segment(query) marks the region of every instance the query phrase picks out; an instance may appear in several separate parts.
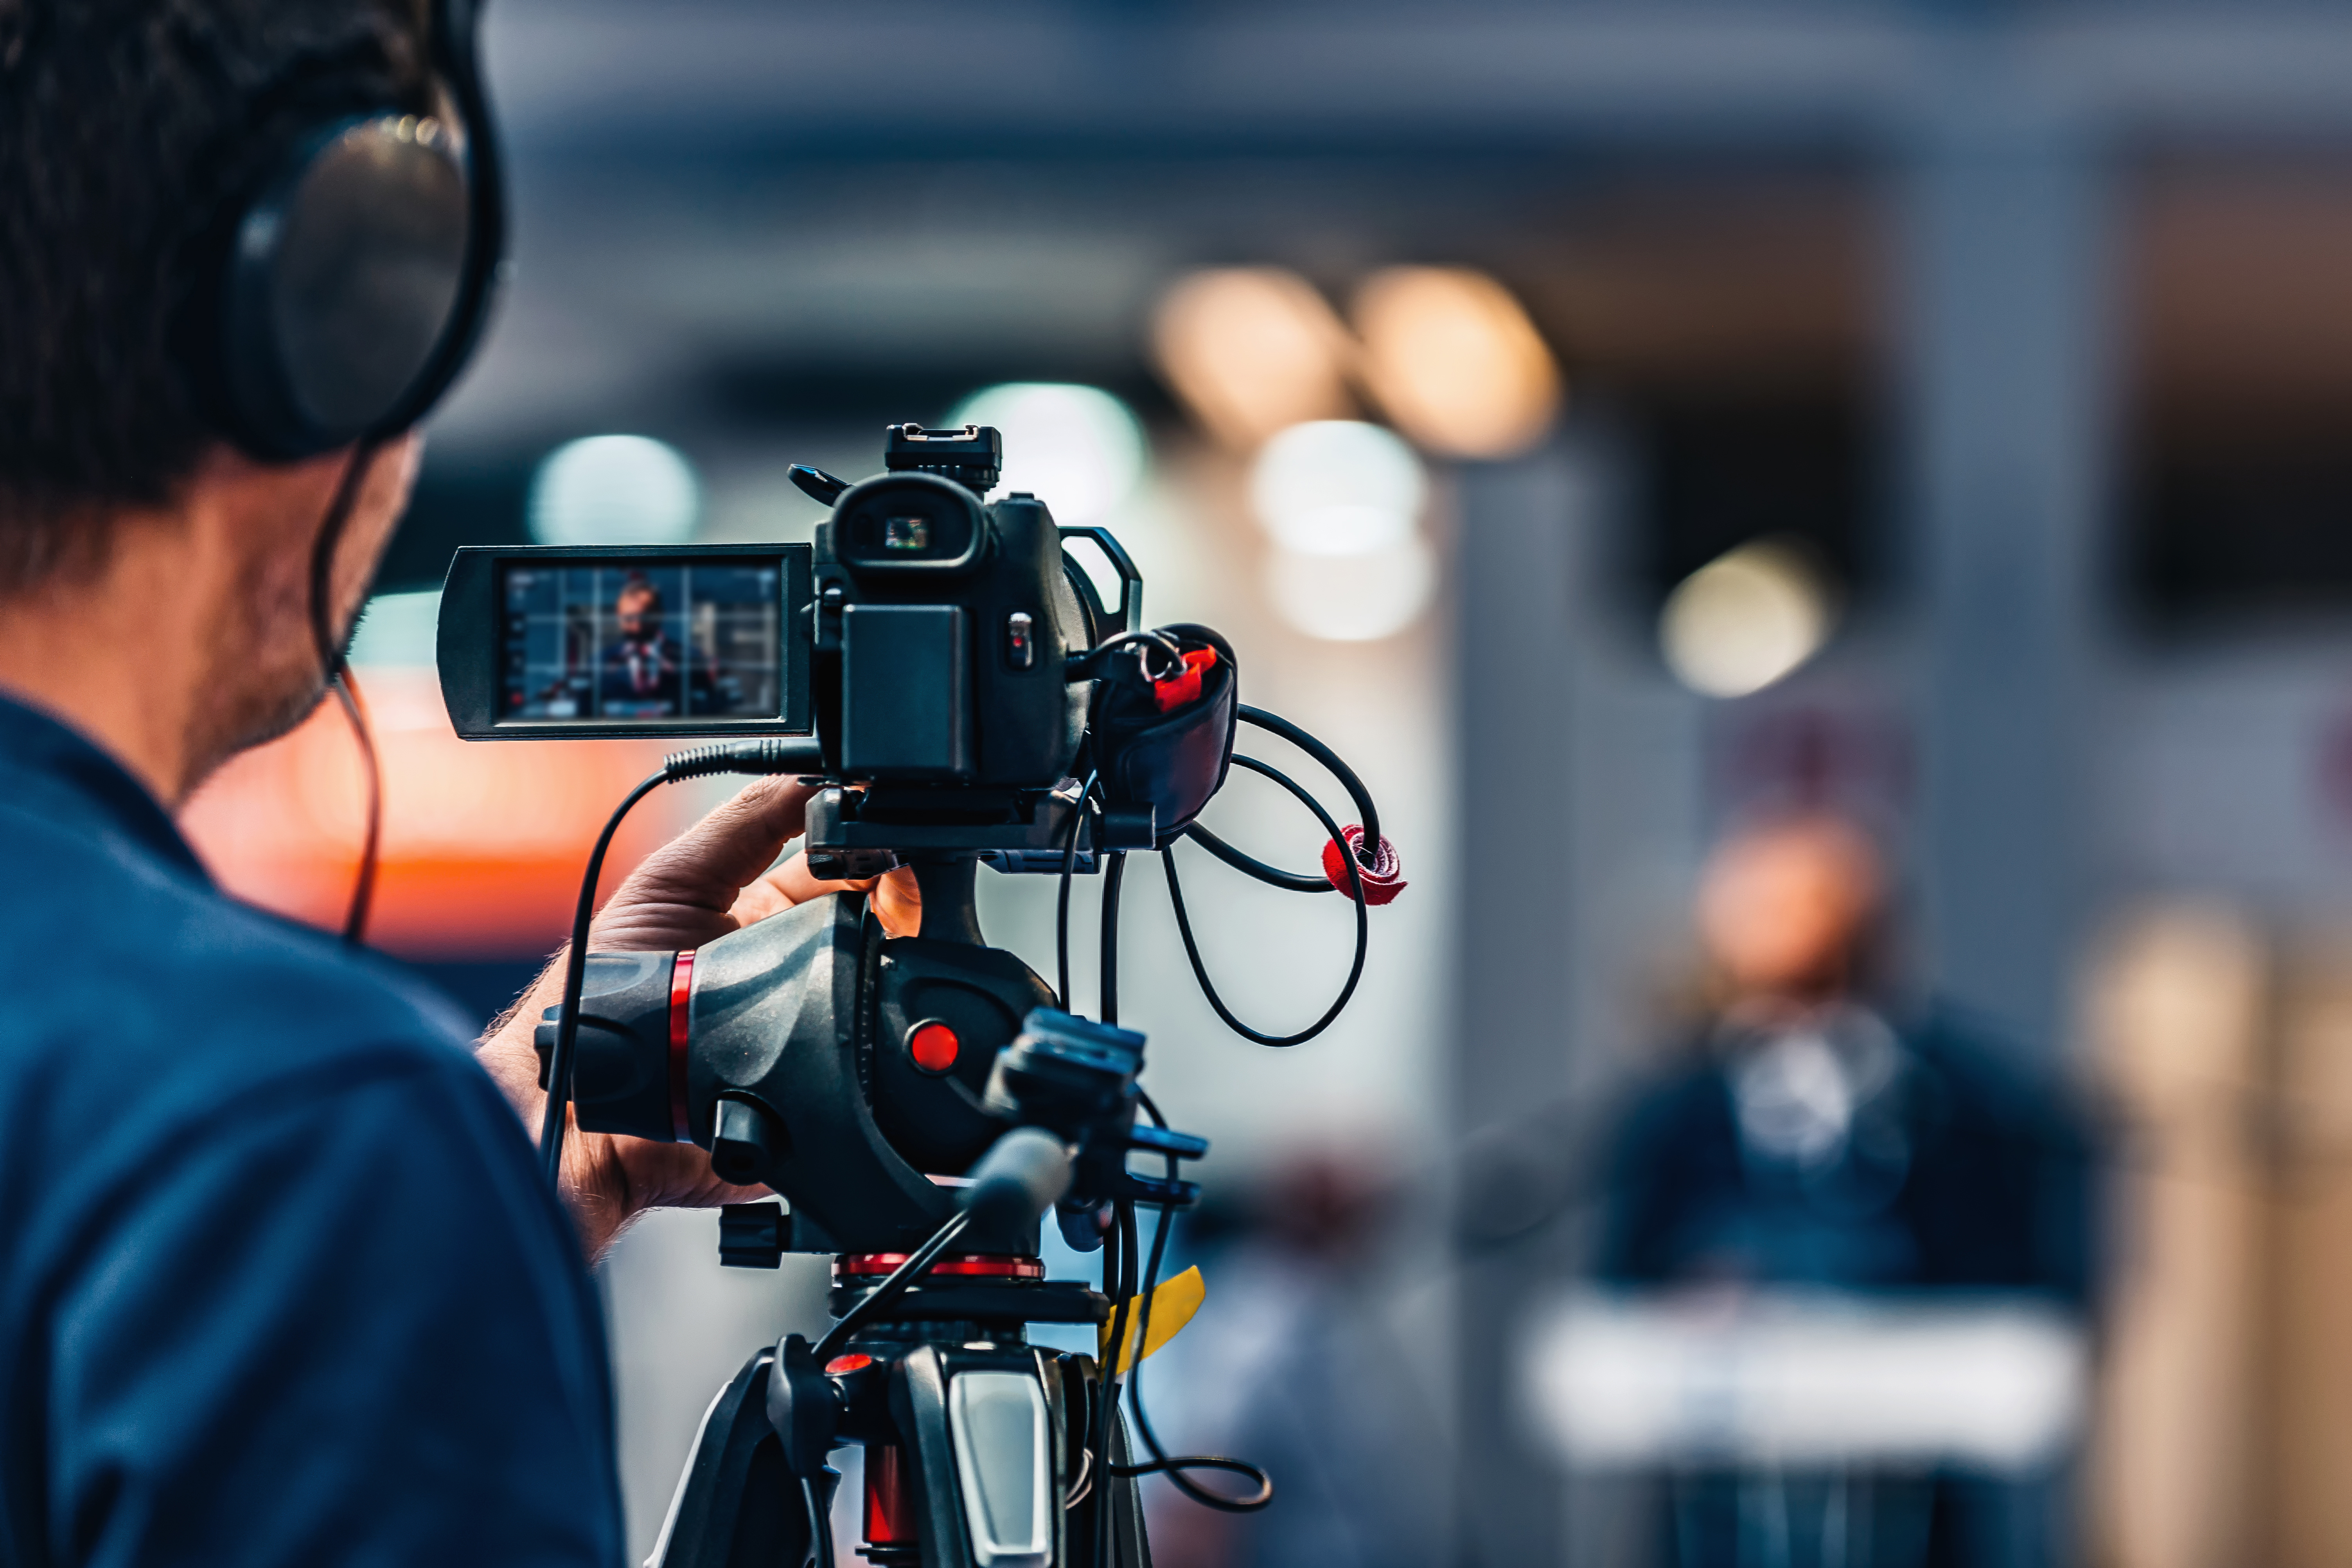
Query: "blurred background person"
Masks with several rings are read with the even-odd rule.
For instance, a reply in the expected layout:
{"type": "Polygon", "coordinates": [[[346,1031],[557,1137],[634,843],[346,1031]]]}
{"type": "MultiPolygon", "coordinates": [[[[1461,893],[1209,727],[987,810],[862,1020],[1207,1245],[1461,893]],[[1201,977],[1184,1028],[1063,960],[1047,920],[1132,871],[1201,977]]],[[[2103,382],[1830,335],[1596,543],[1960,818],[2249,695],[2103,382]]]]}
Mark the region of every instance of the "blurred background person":
{"type": "MultiPolygon", "coordinates": [[[[2019,1050],[1951,1009],[1903,1004],[1888,973],[1888,873],[1870,837],[1848,818],[1811,813],[1769,816],[1732,832],[1709,858],[1696,900],[1696,923],[1717,995],[1710,1015],[1624,1105],[1605,1171],[1596,1279],[1616,1288],[1651,1293],[1827,1292],[1906,1301],[1927,1294],[2032,1298],[2078,1315],[2090,1311],[2095,1260],[2088,1132],[2062,1089],[2019,1068],[2019,1050]]],[[[1658,1519],[1660,1561],[1697,1568],[1769,1563],[1837,1567],[2043,1561],[2062,1547],[2034,1483],[1935,1477],[1910,1454],[1873,1468],[1871,1436],[1856,1434],[1851,1465],[1813,1468],[1685,1464],[1671,1476],[1658,1519]]]]}
{"type": "Polygon", "coordinates": [[[2076,1306],[2088,1302],[2093,1265],[2084,1131],[2060,1097],[2015,1066],[2021,1052],[1948,1008],[1904,1006],[1883,969],[1888,949],[1885,870],[1869,837],[1847,819],[1813,814],[1769,819],[1731,834],[1708,862],[1696,899],[1696,923],[1720,1000],[1696,1035],[1628,1105],[1609,1173],[1609,1219],[1596,1272],[1612,1282],[1647,1285],[1804,1285],[2032,1290],[2076,1306]]]}

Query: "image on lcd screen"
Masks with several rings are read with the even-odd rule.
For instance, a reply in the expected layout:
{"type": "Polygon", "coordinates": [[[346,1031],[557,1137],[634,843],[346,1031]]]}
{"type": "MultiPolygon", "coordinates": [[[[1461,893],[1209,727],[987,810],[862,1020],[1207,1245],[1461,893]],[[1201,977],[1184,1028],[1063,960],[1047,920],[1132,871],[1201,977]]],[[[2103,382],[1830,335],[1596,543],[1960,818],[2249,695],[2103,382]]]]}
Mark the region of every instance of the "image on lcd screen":
{"type": "Polygon", "coordinates": [[[569,560],[508,568],[502,581],[503,650],[500,720],[635,723],[782,717],[782,561],[676,559],[569,560]]]}

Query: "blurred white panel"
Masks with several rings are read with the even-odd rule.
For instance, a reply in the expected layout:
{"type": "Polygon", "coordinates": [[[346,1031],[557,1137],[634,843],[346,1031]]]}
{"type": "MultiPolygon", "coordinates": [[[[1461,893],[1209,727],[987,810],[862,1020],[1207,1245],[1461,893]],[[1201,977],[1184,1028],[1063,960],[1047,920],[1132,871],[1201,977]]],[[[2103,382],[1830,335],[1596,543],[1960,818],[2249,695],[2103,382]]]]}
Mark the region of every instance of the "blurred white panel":
{"type": "Polygon", "coordinates": [[[2089,1385],[2087,1338],[2079,1321],[2035,1300],[1987,1299],[1886,1300],[1829,1294],[1769,1293],[1736,1300],[1639,1300],[1577,1293],[1540,1318],[1526,1347],[1530,1418],[1564,1460],[1580,1467],[1657,1466],[1693,1462],[1771,1465],[1954,1461],[2011,1471],[2046,1464],[2063,1455],[2082,1428],[2089,1385]]]}
{"type": "Polygon", "coordinates": [[[1341,555],[1297,553],[1283,548],[1271,553],[1265,562],[1268,595],[1286,622],[1311,637],[1332,642],[1368,642],[1393,637],[1417,620],[1435,593],[1437,572],[1431,549],[1419,539],[1408,537],[1376,552],[1341,555]]]}

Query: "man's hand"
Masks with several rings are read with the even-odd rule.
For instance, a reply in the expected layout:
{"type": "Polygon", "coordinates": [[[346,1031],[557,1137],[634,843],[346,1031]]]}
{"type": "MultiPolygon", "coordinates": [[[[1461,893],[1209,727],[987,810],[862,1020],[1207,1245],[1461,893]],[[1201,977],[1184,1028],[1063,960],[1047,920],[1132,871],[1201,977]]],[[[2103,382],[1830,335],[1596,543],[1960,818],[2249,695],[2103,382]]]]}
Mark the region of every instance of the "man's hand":
{"type": "MultiPolygon", "coordinates": [[[[803,814],[812,791],[795,780],[775,777],[756,782],[648,858],[622,883],[592,924],[592,945],[604,951],[666,951],[694,948],[808,900],[841,890],[870,890],[878,921],[894,935],[912,934],[919,924],[919,895],[908,872],[857,882],[822,881],[810,875],[801,855],[777,864],[784,845],[803,832],[803,814]]],[[[701,1148],[580,1131],[570,1113],[561,1184],[593,1261],[636,1214],[658,1206],[706,1206],[756,1198],[764,1189],[732,1186],[718,1179],[701,1148]]],[[[477,1054],[535,1135],[546,1105],[532,1037],[543,1011],[561,1002],[566,952],[561,951],[516,1007],[490,1027],[477,1054]]]]}

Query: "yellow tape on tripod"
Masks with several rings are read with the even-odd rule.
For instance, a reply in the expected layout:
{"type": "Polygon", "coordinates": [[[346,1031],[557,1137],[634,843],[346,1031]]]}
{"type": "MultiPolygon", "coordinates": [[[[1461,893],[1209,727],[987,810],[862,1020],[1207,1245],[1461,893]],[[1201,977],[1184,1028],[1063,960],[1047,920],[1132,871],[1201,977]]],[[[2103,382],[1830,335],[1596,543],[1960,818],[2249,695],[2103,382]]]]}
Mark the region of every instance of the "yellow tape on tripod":
{"type": "MultiPolygon", "coordinates": [[[[1191,1321],[1204,1300],[1205,1285],[1197,1265],[1160,1283],[1152,1293],[1148,1338],[1142,1345],[1141,1357],[1148,1358],[1158,1352],[1191,1321]]],[[[1105,1323],[1098,1331],[1098,1347],[1106,1364],[1115,1364],[1120,1375],[1132,1369],[1138,1358],[1132,1353],[1134,1339],[1142,1316],[1142,1298],[1137,1297],[1129,1301],[1126,1331],[1126,1352],[1114,1361],[1110,1353],[1110,1324],[1105,1323]]]]}

